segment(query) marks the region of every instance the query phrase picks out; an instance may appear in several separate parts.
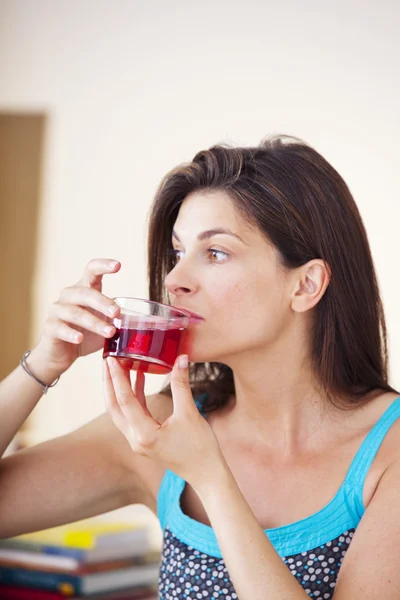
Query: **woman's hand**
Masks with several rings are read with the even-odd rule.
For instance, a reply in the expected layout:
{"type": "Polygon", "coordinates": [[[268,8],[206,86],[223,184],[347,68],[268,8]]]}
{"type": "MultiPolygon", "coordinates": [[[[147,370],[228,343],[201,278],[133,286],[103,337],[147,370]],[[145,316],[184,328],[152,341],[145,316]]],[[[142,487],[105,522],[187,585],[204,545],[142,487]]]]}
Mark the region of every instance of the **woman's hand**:
{"type": "Polygon", "coordinates": [[[200,488],[210,480],[210,470],[215,468],[217,461],[223,463],[224,459],[217,440],[210,426],[200,413],[195,403],[190,389],[186,355],[182,355],[177,358],[171,374],[171,385],[174,409],[172,415],[162,424],[155,420],[147,409],[144,391],[144,373],[138,371],[133,392],[130,381],[130,372],[122,367],[117,359],[109,357],[103,363],[103,377],[106,408],[116,426],[125,436],[134,452],[162,463],[192,485],[194,489],[200,488]],[[181,359],[183,367],[179,365],[181,359]]]}
{"type": "Polygon", "coordinates": [[[118,272],[121,266],[119,262],[111,259],[94,259],[88,263],[80,280],[75,285],[63,289],[58,300],[52,305],[40,340],[37,346],[33,349],[28,361],[34,373],[45,382],[49,383],[68,369],[77,358],[91,353],[100,349],[104,343],[104,339],[112,337],[115,332],[115,328],[112,324],[112,318],[119,314],[120,308],[114,301],[102,294],[102,279],[104,274],[110,274],[118,272]]]}

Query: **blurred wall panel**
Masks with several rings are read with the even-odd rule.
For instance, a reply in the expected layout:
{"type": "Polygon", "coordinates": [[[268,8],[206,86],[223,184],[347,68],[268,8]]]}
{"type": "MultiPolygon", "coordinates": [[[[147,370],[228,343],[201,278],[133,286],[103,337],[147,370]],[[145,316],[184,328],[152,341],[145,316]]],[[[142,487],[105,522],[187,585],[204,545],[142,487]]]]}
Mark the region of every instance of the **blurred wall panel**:
{"type": "Polygon", "coordinates": [[[37,114],[0,113],[0,281],[1,288],[0,299],[0,310],[2,326],[2,342],[0,346],[0,380],[6,376],[17,364],[23,352],[28,348],[31,339],[32,313],[31,307],[32,289],[35,264],[38,222],[41,190],[42,157],[44,143],[45,115],[37,114]]]}

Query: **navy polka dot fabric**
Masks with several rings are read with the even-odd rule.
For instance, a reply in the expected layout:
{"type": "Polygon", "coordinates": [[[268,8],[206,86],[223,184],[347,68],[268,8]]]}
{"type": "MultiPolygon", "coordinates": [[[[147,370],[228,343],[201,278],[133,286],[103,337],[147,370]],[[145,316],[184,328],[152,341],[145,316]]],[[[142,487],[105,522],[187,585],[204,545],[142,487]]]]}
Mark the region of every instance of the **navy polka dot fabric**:
{"type": "MultiPolygon", "coordinates": [[[[178,599],[191,600],[209,599],[233,600],[238,598],[231,581],[223,559],[216,558],[203,553],[180,541],[167,526],[164,533],[164,541],[159,580],[159,600],[174,600],[178,599]]],[[[354,533],[353,529],[345,532],[333,540],[309,551],[286,557],[282,559],[307,594],[312,598],[327,600],[332,598],[339,570],[354,533]]]]}

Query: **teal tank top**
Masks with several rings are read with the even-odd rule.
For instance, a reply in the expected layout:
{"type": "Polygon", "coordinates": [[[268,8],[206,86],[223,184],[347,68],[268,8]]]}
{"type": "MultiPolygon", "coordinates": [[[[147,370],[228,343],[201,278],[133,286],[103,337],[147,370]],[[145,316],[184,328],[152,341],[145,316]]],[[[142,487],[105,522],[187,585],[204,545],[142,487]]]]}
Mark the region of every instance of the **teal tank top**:
{"type": "MultiPolygon", "coordinates": [[[[364,483],[370,467],[389,429],[400,415],[400,398],[397,398],[388,408],[363,441],[351,464],[344,481],[332,500],[321,510],[302,520],[284,526],[264,530],[266,535],[282,559],[310,597],[328,600],[332,598],[340,567],[355,531],[364,513],[363,494],[364,483]]],[[[158,495],[158,515],[163,532],[163,548],[160,568],[159,587],[160,600],[219,598],[223,600],[234,600],[237,596],[227,570],[214,532],[211,527],[196,521],[184,514],[181,508],[180,499],[186,482],[172,471],[167,470],[161,484],[158,495]]]]}

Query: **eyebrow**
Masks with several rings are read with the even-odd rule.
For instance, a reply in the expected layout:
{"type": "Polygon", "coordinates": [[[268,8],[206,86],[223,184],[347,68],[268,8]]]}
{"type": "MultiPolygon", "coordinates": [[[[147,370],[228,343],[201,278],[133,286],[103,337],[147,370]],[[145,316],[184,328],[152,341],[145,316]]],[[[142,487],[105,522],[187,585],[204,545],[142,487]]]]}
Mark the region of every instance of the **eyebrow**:
{"type": "MultiPolygon", "coordinates": [[[[228,235],[236,238],[245,244],[244,240],[238,235],[226,228],[217,227],[202,232],[198,234],[197,238],[199,241],[203,241],[209,239],[214,236],[219,234],[228,235]]],[[[179,242],[181,242],[178,236],[173,229],[172,236],[179,242]]]]}

